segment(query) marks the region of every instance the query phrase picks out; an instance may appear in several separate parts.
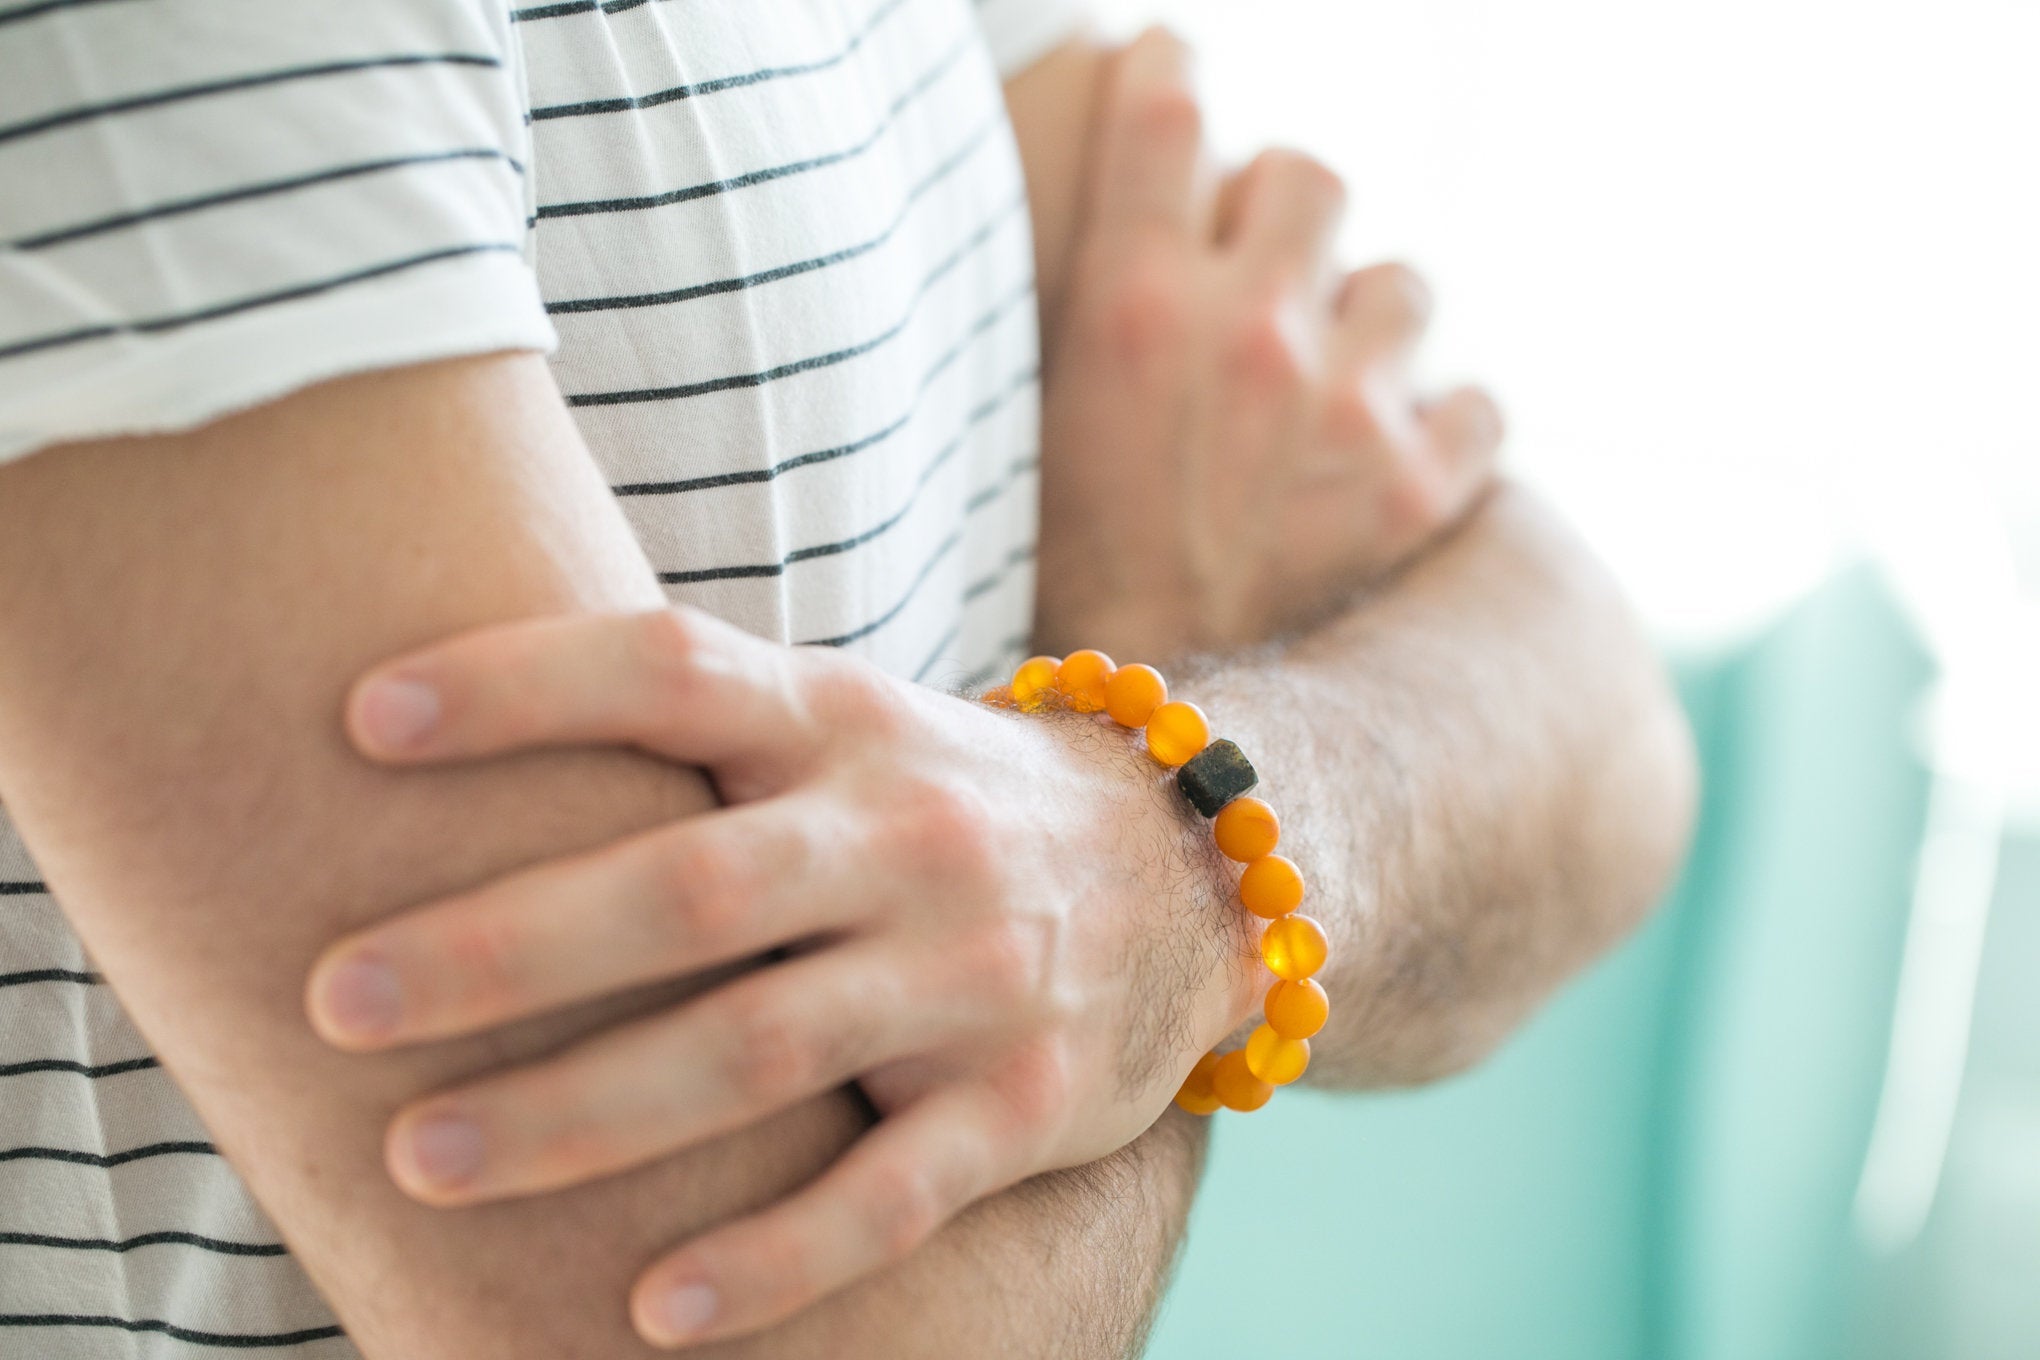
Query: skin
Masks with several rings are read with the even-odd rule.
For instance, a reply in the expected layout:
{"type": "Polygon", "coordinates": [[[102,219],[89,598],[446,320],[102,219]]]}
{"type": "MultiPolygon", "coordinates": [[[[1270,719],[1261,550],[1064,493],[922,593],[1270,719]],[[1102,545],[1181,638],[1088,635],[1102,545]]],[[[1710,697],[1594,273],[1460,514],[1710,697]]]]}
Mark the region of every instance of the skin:
{"type": "MultiPolygon", "coordinates": [[[[427,1091],[556,1047],[621,1015],[662,1007],[717,980],[716,973],[467,1042],[369,1058],[321,1044],[302,1017],[302,981],[323,946],[412,902],[707,809],[712,800],[698,772],[622,752],[558,752],[423,776],[385,772],[349,751],[339,719],[349,681],[371,661],[448,632],[521,617],[656,606],[658,589],[536,356],[502,356],[347,378],[185,435],[76,446],[0,469],[0,795],[99,966],[367,1357],[392,1360],[643,1356],[622,1301],[641,1264],[673,1241],[778,1198],[828,1164],[869,1125],[868,1107],[846,1089],[802,1101],[762,1125],[602,1183],[516,1204],[447,1212],[408,1200],[382,1170],[381,1135],[397,1108],[427,1091]],[[403,570],[362,570],[364,540],[403,570]]],[[[1120,1355],[1136,1344],[1188,1203],[1200,1146],[1195,1132],[1162,1126],[1106,1168],[1024,1187],[947,1228],[901,1269],[727,1355],[1120,1355]]]]}
{"type": "MultiPolygon", "coordinates": [[[[327,1047],[304,1020],[298,988],[323,950],[408,907],[702,815],[714,801],[695,768],[628,750],[550,750],[429,771],[383,769],[350,749],[339,720],[351,680],[374,663],[443,636],[537,616],[645,612],[659,594],[537,359],[498,357],[346,379],[185,435],[79,446],[0,469],[0,784],[3,797],[96,960],[368,1356],[616,1356],[646,1353],[619,1303],[640,1265],[674,1242],[785,1200],[870,1127],[871,1108],[846,1089],[798,1097],[759,1122],[585,1185],[468,1208],[427,1207],[401,1194],[381,1167],[384,1130],[425,1095],[552,1053],[633,1017],[660,1017],[732,975],[718,967],[475,1037],[362,1055],[327,1047]],[[361,570],[364,540],[402,570],[361,570]]],[[[1602,683],[1644,736],[1666,720],[1662,686],[1596,570],[1549,523],[1502,497],[1379,598],[1432,581],[1405,666],[1403,633],[1357,622],[1374,600],[1303,642],[1293,679],[1327,700],[1336,673],[1461,679],[1444,710],[1431,692],[1387,691],[1342,718],[1454,726],[1474,707],[1521,758],[1496,760],[1478,798],[1462,796],[1465,749],[1447,742],[1408,750],[1410,795],[1385,815],[1414,852],[1480,820],[1427,824],[1427,809],[1495,811],[1553,785],[1589,804],[1552,809],[1456,874],[1480,879],[1465,903],[1534,901],[1569,918],[1511,928],[1552,932],[1550,947],[1472,951],[1500,974],[1451,977],[1474,1016],[1512,1014],[1642,906],[1677,834],[1640,834],[1596,801],[1606,785],[1584,775],[1553,780],[1550,740],[1581,735],[1534,705],[1579,693],[1582,637],[1608,641],[1602,683]],[[1543,686],[1478,661],[1506,624],[1516,664],[1550,668],[1543,686]],[[1467,603],[1501,576],[1531,592],[1505,620],[1467,603]],[[1537,825],[1574,827],[1559,890],[1537,825]]],[[[970,1184],[880,1238],[886,1259],[932,1231],[904,1260],[718,1355],[1118,1355],[1136,1347],[1194,1185],[1201,1133],[1169,1115],[1117,1155],[983,1199],[937,1227],[970,1184]]],[[[1079,722],[1019,724],[957,705],[974,722],[1002,724],[1000,789],[1025,788],[1028,775],[1122,805],[1129,763],[1079,722]]],[[[841,1281],[834,1262],[763,1242],[751,1270],[788,1281],[777,1294],[724,1291],[734,1332],[770,1322],[841,1281]]],[[[1173,939],[1212,970],[1187,1028],[1230,1029],[1252,999],[1234,937],[1207,917],[1173,939]]],[[[1682,798],[1677,742],[1639,742],[1633,815],[1677,827],[1682,798]]],[[[1459,921],[1431,906],[1411,913],[1408,952],[1460,950],[1459,921]]],[[[1178,600],[1146,621],[1118,600],[1112,626],[1194,638],[1178,600]]],[[[1047,1163],[1100,1148],[1074,1120],[1036,1150],[1047,1163]]],[[[1458,1028],[1452,994],[1418,987],[1406,1014],[1458,1028]]],[[[1602,772],[1618,723],[1555,763],[1602,772]]],[[[1308,761],[1313,744],[1271,728],[1252,738],[1308,761]]],[[[1235,658],[1240,683],[1264,695],[1268,663],[1235,658]]],[[[1329,607],[1359,583],[1330,578],[1315,593],[1329,607]]],[[[1304,837],[1337,854],[1338,820],[1304,837]]],[[[1061,1106],[1138,1108],[1153,1084],[1133,1097],[1061,1106]]],[[[955,808],[932,797],[917,806],[938,822],[955,808]]],[[[1396,909],[1386,890],[1365,899],[1365,913],[1396,909]]],[[[1387,852],[1387,836],[1356,842],[1355,855],[1387,852]]],[[[999,882],[999,866],[965,855],[973,871],[999,882]]],[[[464,965],[490,967],[489,937],[464,965]]],[[[1136,837],[1127,864],[1153,871],[1136,837]]],[[[1396,975],[1428,976],[1405,955],[1396,975]]],[[[1051,302],[1080,315],[1076,291],[1051,302]]]]}
{"type": "MultiPolygon", "coordinates": [[[[1210,838],[1128,740],[1094,720],[1014,723],[884,677],[846,656],[765,645],[690,612],[489,629],[376,670],[352,695],[349,730],[363,754],[396,764],[458,762],[536,747],[623,743],[710,773],[731,809],[466,892],[334,947],[311,980],[309,1011],[330,1041],[366,1051],[463,1035],[783,947],[795,955],[701,1000],[406,1109],[390,1131],[391,1174],[422,1202],[455,1206],[545,1192],[633,1167],[854,1078],[888,1118],[850,1154],[794,1197],[697,1239],[647,1272],[633,1300],[641,1331],[667,1344],[743,1333],[777,1322],[855,1278],[908,1256],[938,1224],[980,1196],[1121,1147],[1160,1115],[1190,1064],[1254,1013],[1268,981],[1210,838]]],[[[1323,980],[1342,1002],[1315,1044],[1317,1077],[1351,1087],[1424,1080],[1464,1067],[1489,1048],[1568,972],[1618,935],[1663,886],[1690,816],[1690,753],[1655,665],[1616,595],[1582,552],[1518,490],[1487,497],[1466,527],[1357,604],[1336,601],[1396,566],[1480,490],[1498,428],[1487,400],[1473,391],[1419,404],[1406,380],[1425,307],[1406,270],[1369,269],[1330,287],[1337,182],[1296,155],[1265,155],[1213,200],[1175,44],[1150,35],[1127,56],[1109,94],[1049,405],[1050,447],[1115,453],[1063,464],[1041,556],[1084,580],[1085,632],[1233,649],[1193,666],[1198,699],[1273,772],[1290,820],[1283,848],[1308,865],[1336,955],[1323,980]],[[1249,654],[1254,625],[1315,610],[1326,620],[1249,654]]],[[[1042,631],[1068,626],[1047,590],[1042,631]]]]}

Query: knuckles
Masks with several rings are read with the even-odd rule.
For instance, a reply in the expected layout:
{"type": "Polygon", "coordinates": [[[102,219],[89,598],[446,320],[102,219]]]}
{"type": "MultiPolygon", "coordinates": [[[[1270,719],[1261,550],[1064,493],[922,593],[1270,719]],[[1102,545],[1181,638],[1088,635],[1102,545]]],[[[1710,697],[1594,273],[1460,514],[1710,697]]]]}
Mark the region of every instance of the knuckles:
{"type": "Polygon", "coordinates": [[[1235,322],[1224,352],[1227,375],[1241,396],[1268,404],[1291,401],[1304,392],[1310,376],[1303,338],[1285,302],[1277,296],[1253,302],[1235,322]]]}
{"type": "Polygon", "coordinates": [[[1136,149],[1151,154],[1179,153],[1197,145],[1204,136],[1204,114],[1193,91],[1185,85],[1171,83],[1144,90],[1127,100],[1124,112],[1125,125],[1136,149]]]}
{"type": "Polygon", "coordinates": [[[823,671],[812,680],[818,704],[831,730],[855,734],[859,738],[891,744],[909,735],[914,721],[908,707],[913,696],[897,681],[876,668],[853,657],[832,655],[803,659],[820,663],[823,671]]]}
{"type": "Polygon", "coordinates": [[[1442,527],[1447,517],[1448,507],[1444,506],[1436,478],[1424,475],[1421,469],[1405,468],[1383,490],[1383,511],[1387,537],[1395,541],[1421,540],[1442,527]]]}
{"type": "Polygon", "coordinates": [[[505,1013],[513,1009],[525,991],[519,933],[502,911],[482,910],[467,913],[466,918],[447,932],[443,944],[453,975],[463,980],[469,1001],[489,1014],[505,1013]]]}
{"type": "Polygon", "coordinates": [[[1017,1130],[1031,1139],[1042,1140],[1062,1121],[1073,1099],[1073,1060],[1064,1045],[1054,1040],[1043,1040],[1028,1044],[1008,1059],[992,1077],[992,1085],[1017,1130]]]}
{"type": "Polygon", "coordinates": [[[989,889],[999,878],[1002,836],[1000,819],[984,793],[959,781],[916,777],[897,792],[893,850],[920,873],[959,890],[974,893],[989,889]]]}
{"type": "Polygon", "coordinates": [[[725,1012],[726,1069],[731,1087],[756,1107],[771,1107],[804,1094],[811,1086],[823,1061],[816,1042],[772,996],[766,994],[730,1001],[725,1012]]]}
{"type": "Polygon", "coordinates": [[[1364,354],[1371,355],[1408,348],[1427,329],[1434,306],[1433,291],[1420,273],[1405,264],[1393,262],[1364,268],[1348,276],[1336,305],[1341,327],[1364,354]]]}
{"type": "Polygon", "coordinates": [[[693,840],[665,856],[663,899],[671,905],[669,913],[675,932],[685,947],[697,948],[730,940],[758,900],[760,884],[754,867],[734,849],[713,841],[693,840]]]}
{"type": "Polygon", "coordinates": [[[1179,354],[1191,321],[1190,302],[1182,270],[1171,251],[1146,250],[1119,268],[1102,308],[1099,325],[1106,348],[1118,367],[1136,375],[1167,371],[1168,362],[1179,354]]]}
{"type": "Polygon", "coordinates": [[[943,1207],[938,1191],[929,1173],[918,1166],[890,1160],[871,1169],[864,1210],[879,1249],[887,1260],[897,1260],[909,1254],[933,1234],[942,1221],[943,1207]]]}
{"type": "Polygon", "coordinates": [[[1357,380],[1336,385],[1327,396],[1324,411],[1325,435],[1335,447],[1370,449],[1379,447],[1387,438],[1387,427],[1364,384],[1357,380]]]}
{"type": "Polygon", "coordinates": [[[1399,261],[1370,267],[1359,276],[1360,288],[1373,296],[1380,311],[1395,318],[1401,329],[1419,330],[1428,323],[1435,304],[1433,291],[1424,277],[1413,268],[1399,261]]]}
{"type": "Polygon", "coordinates": [[[1335,216],[1343,212],[1349,195],[1344,178],[1318,158],[1292,148],[1274,147],[1260,152],[1246,170],[1247,197],[1252,205],[1267,206],[1272,211],[1293,210],[1300,205],[1315,215],[1335,216]],[[1272,199],[1282,206],[1276,208],[1266,202],[1272,199]]]}
{"type": "Polygon", "coordinates": [[[648,672],[659,679],[663,690],[684,692],[692,687],[698,676],[702,658],[712,644],[707,616],[690,607],[682,605],[647,612],[639,617],[636,641],[638,659],[648,672]]]}

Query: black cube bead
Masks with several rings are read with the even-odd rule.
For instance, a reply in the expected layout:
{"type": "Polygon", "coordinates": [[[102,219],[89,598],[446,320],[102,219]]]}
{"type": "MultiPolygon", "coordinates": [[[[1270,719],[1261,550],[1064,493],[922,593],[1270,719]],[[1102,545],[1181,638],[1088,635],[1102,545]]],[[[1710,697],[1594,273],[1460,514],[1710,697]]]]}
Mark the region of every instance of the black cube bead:
{"type": "Polygon", "coordinates": [[[1237,745],[1228,739],[1218,739],[1178,769],[1177,781],[1183,793],[1200,814],[1208,818],[1214,817],[1231,801],[1254,787],[1259,782],[1254,768],[1237,745]]]}

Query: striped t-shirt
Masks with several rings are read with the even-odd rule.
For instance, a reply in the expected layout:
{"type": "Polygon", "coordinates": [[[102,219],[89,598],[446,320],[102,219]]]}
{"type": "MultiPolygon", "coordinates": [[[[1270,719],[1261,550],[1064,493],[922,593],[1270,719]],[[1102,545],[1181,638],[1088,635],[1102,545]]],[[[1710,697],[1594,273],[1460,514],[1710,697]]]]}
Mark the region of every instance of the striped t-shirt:
{"type": "MultiPolygon", "coordinates": [[[[501,0],[359,0],[323,7],[272,0],[0,0],[0,460],[86,437],[182,429],[344,372],[510,348],[546,349],[581,431],[668,591],[770,638],[850,647],[901,676],[948,684],[1010,664],[1024,644],[1032,593],[1038,358],[1027,206],[998,82],[1069,32],[1077,0],[574,0],[511,11],[501,0]]],[[[0,1357],[187,1357],[251,1346],[331,1360],[353,1354],[333,1319],[93,969],[21,842],[0,814],[0,1357]]]]}

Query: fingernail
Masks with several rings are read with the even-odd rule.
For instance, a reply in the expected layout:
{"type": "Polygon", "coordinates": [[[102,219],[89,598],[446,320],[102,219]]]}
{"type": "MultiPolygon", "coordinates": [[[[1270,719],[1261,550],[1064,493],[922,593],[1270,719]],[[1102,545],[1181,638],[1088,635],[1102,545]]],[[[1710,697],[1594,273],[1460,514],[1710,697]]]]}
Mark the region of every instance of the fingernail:
{"type": "Polygon", "coordinates": [[[671,1288],[656,1300],[647,1319],[656,1334],[652,1339],[665,1344],[684,1342],[700,1335],[714,1318],[719,1302],[714,1288],[702,1283],[691,1283],[671,1288]]]}
{"type": "Polygon", "coordinates": [[[358,717],[365,736],[376,746],[386,750],[399,751],[415,747],[431,734],[440,719],[441,705],[438,690],[420,680],[406,678],[389,678],[376,681],[365,688],[359,701],[358,717]]]}
{"type": "Polygon", "coordinates": [[[406,1160],[417,1181],[426,1188],[437,1189],[453,1188],[475,1177],[481,1168],[484,1154],[483,1137],[478,1125],[467,1117],[450,1112],[431,1115],[413,1124],[404,1141],[406,1160]]]}
{"type": "Polygon", "coordinates": [[[328,972],[320,984],[317,1006],[329,1029],[346,1037],[369,1040],[385,1038],[395,1032],[401,1019],[402,999],[401,988],[394,970],[379,958],[363,955],[347,960],[328,972]]]}

